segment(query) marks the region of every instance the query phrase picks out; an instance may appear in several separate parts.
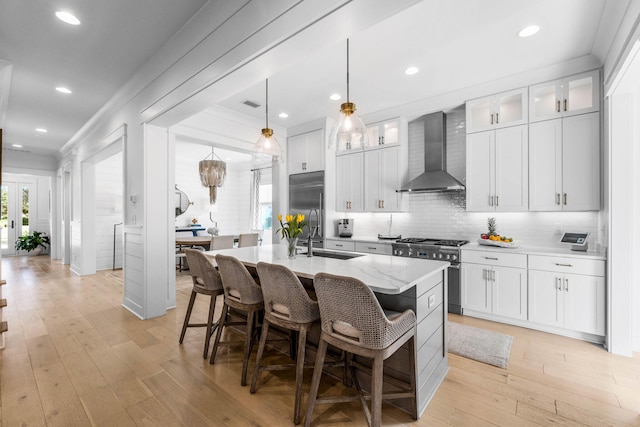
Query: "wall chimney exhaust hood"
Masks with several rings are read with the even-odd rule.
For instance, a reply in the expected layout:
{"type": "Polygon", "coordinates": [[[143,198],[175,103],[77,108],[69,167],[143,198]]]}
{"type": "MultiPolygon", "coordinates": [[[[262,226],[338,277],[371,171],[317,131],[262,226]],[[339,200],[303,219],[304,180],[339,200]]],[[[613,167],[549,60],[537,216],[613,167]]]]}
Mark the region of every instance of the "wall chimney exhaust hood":
{"type": "Polygon", "coordinates": [[[437,112],[422,116],[415,120],[421,120],[424,125],[424,133],[425,171],[420,175],[402,187],[396,192],[434,192],[465,191],[465,186],[446,171],[446,117],[444,112],[437,112]]]}

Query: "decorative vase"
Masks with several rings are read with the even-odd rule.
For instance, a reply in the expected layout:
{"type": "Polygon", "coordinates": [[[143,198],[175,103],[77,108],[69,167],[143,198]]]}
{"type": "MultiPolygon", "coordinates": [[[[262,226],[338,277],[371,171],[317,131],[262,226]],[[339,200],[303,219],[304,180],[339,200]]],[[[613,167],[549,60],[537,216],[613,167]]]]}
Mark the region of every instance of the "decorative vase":
{"type": "Polygon", "coordinates": [[[286,238],[287,244],[287,255],[289,259],[295,259],[296,257],[296,248],[298,240],[298,238],[296,237],[288,237],[286,238]]]}

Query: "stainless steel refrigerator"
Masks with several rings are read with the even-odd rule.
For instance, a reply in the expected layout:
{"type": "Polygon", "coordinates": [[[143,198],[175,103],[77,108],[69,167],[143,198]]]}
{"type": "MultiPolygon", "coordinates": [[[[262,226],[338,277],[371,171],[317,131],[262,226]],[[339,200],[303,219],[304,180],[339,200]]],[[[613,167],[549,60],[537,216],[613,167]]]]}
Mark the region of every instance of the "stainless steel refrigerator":
{"type": "Polygon", "coordinates": [[[318,171],[298,174],[293,174],[289,176],[289,208],[288,213],[296,215],[299,213],[303,214],[309,225],[300,236],[298,245],[302,246],[306,246],[308,237],[310,231],[316,230],[313,240],[313,247],[323,248],[324,230],[324,171],[318,171]]]}

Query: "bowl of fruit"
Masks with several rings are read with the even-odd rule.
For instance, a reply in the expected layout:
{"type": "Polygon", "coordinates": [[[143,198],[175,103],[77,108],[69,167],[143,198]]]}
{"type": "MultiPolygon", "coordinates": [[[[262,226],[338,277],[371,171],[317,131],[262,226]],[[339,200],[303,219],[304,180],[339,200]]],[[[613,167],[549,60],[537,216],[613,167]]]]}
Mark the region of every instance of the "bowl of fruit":
{"type": "Polygon", "coordinates": [[[488,232],[480,235],[480,239],[478,239],[478,244],[490,246],[494,246],[510,248],[514,248],[518,246],[513,240],[513,238],[505,236],[502,236],[496,233],[496,223],[495,218],[488,218],[488,232]]]}

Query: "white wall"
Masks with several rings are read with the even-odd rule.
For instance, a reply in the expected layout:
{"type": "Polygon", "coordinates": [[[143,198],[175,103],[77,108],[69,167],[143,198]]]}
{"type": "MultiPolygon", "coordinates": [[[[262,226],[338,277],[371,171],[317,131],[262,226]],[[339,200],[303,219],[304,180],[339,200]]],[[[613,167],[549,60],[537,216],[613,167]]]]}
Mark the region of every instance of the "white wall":
{"type": "Polygon", "coordinates": [[[217,189],[217,200],[214,206],[210,204],[208,187],[202,186],[199,175],[199,161],[211,154],[211,147],[202,145],[177,141],[175,152],[175,182],[179,189],[185,192],[193,204],[187,210],[184,214],[175,218],[175,225],[181,227],[190,225],[193,218],[197,219],[199,224],[208,227],[213,226],[209,214],[217,222],[220,234],[236,234],[247,232],[251,229],[250,214],[251,188],[251,163],[227,163],[227,175],[223,185],[217,189]]]}
{"type": "MultiPolygon", "coordinates": [[[[123,199],[122,154],[121,152],[101,162],[96,164],[95,212],[96,256],[96,270],[113,269],[114,231],[114,224],[123,223],[123,199]]],[[[116,226],[115,243],[115,268],[122,268],[122,238],[123,226],[116,226]]]]}

